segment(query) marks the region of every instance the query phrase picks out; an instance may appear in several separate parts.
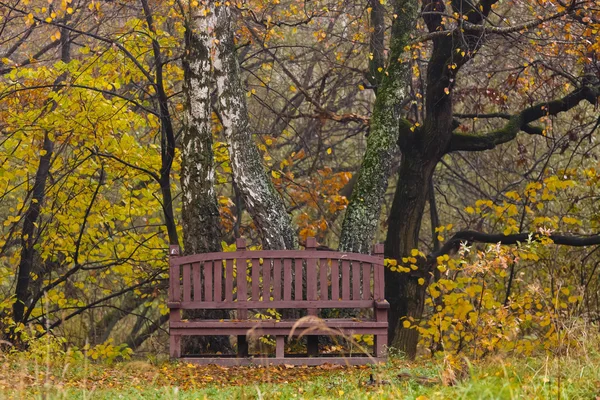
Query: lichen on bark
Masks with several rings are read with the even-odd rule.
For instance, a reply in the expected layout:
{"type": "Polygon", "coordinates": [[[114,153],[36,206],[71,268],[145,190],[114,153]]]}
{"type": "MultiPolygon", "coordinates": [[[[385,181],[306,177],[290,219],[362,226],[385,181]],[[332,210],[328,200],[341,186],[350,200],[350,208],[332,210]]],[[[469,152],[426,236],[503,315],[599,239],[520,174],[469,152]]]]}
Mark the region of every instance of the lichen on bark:
{"type": "MultiPolygon", "coordinates": [[[[211,90],[211,53],[212,39],[209,34],[214,28],[216,20],[213,13],[204,14],[197,9],[191,8],[190,19],[186,21],[184,69],[184,98],[186,109],[181,140],[182,154],[181,180],[182,192],[182,210],[184,253],[191,254],[221,251],[221,235],[219,210],[214,187],[214,166],[211,116],[212,112],[210,94],[211,90]]],[[[185,337],[183,351],[188,354],[204,353],[208,351],[226,353],[231,352],[232,348],[228,338],[224,336],[196,337],[185,337]]],[[[227,310],[186,310],[183,318],[219,319],[230,318],[227,310]]]]}
{"type": "Polygon", "coordinates": [[[405,48],[409,43],[418,12],[418,3],[414,0],[397,0],[393,6],[397,17],[393,22],[390,43],[390,53],[375,102],[366,151],[344,220],[339,246],[341,250],[365,253],[369,251],[377,229],[384,195],[387,189],[392,160],[396,152],[400,129],[407,124],[401,117],[401,105],[408,95],[409,63],[401,59],[405,48]]]}
{"type": "Polygon", "coordinates": [[[292,227],[291,217],[286,210],[285,203],[273,185],[262,164],[262,159],[253,138],[246,102],[246,91],[242,83],[234,40],[231,13],[228,5],[222,4],[215,8],[216,22],[213,61],[213,70],[217,88],[218,108],[228,145],[234,178],[243,196],[245,205],[253,219],[266,249],[291,249],[297,247],[296,233],[292,227]]]}
{"type": "Polygon", "coordinates": [[[186,35],[186,56],[184,60],[184,94],[186,109],[184,127],[181,140],[182,152],[181,182],[182,190],[182,212],[184,247],[185,253],[190,254],[215,251],[219,251],[221,237],[218,205],[214,188],[214,167],[212,143],[210,84],[211,61],[210,50],[212,40],[208,32],[214,28],[215,21],[214,14],[202,15],[192,10],[191,20],[187,24],[186,35]]]}

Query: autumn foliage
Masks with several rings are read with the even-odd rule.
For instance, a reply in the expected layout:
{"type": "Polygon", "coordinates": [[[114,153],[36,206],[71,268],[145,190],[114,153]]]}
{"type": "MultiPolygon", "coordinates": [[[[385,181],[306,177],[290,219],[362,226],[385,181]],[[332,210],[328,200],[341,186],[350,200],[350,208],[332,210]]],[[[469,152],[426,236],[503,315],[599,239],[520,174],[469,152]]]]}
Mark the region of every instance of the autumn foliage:
{"type": "MultiPolygon", "coordinates": [[[[580,338],[597,326],[600,313],[598,234],[600,226],[598,145],[600,77],[600,5],[599,1],[521,0],[466,2],[250,0],[218,4],[231,10],[236,57],[239,62],[250,133],[246,146],[256,148],[262,170],[280,198],[288,215],[301,246],[312,235],[324,246],[335,248],[346,238],[346,250],[370,248],[360,237],[386,243],[388,295],[415,285],[423,300],[409,310],[399,298],[392,302],[400,346],[405,330],[419,333],[419,355],[433,356],[443,352],[479,358],[500,353],[523,355],[566,352],[581,345],[580,338]],[[351,208],[358,217],[344,224],[351,208]]],[[[189,16],[209,9],[206,1],[1,0],[0,7],[0,327],[4,339],[26,347],[51,334],[78,351],[108,359],[128,357],[131,350],[165,351],[167,245],[183,243],[181,167],[183,131],[187,122],[183,61],[189,56],[189,16]]],[[[263,245],[261,228],[235,173],[222,110],[214,98],[209,116],[212,186],[205,191],[217,202],[220,237],[211,238],[228,251],[236,237],[246,236],[257,249],[263,245]]]]}

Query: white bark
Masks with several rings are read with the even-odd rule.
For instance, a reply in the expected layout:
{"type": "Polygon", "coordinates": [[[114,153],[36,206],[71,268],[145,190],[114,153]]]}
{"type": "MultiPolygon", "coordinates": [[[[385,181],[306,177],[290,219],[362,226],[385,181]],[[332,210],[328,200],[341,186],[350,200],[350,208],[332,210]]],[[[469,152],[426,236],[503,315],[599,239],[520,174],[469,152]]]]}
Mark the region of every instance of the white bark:
{"type": "Polygon", "coordinates": [[[192,8],[186,32],[186,54],[184,60],[185,79],[184,84],[184,95],[186,104],[185,125],[182,135],[182,168],[181,172],[183,229],[184,233],[184,249],[187,254],[215,251],[220,251],[220,241],[221,237],[219,211],[214,188],[214,163],[213,159],[210,90],[212,36],[216,22],[215,13],[204,14],[199,8],[192,8]]]}
{"type": "Polygon", "coordinates": [[[246,91],[242,84],[234,40],[230,7],[223,5],[213,8],[216,18],[216,24],[214,32],[213,71],[217,86],[218,106],[228,144],[234,178],[243,195],[245,204],[261,235],[264,248],[273,249],[291,249],[297,246],[296,235],[282,199],[263,168],[262,159],[252,136],[246,102],[246,91]]]}

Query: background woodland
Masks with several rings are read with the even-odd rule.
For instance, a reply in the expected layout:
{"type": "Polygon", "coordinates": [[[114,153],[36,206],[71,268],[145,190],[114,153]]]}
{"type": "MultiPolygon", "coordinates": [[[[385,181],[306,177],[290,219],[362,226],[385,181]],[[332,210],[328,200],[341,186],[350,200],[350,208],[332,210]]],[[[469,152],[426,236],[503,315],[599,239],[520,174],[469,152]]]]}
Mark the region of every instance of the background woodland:
{"type": "MultiPolygon", "coordinates": [[[[180,244],[186,253],[234,250],[235,237],[246,236],[255,248],[283,249],[301,247],[308,236],[315,236],[321,245],[345,251],[369,252],[374,242],[386,242],[386,297],[391,304],[391,345],[411,357],[443,351],[483,356],[500,351],[527,354],[576,346],[580,337],[597,330],[600,316],[599,188],[600,4],[597,0],[360,0],[253,0],[233,2],[172,0],[0,0],[0,327],[5,339],[19,347],[50,332],[69,345],[93,349],[102,357],[113,357],[133,351],[165,352],[167,314],[168,244],[180,244]]],[[[202,346],[226,351],[229,343],[213,341],[202,346]]]]}

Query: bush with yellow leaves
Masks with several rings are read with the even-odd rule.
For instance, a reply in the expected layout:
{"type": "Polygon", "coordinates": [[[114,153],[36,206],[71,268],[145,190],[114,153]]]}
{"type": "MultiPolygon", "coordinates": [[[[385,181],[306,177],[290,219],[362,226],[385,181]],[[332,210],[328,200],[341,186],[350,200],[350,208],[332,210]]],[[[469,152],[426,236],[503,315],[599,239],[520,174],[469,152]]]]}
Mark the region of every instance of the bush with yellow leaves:
{"type": "Polygon", "coordinates": [[[511,247],[495,245],[480,249],[462,246],[456,259],[446,255],[436,259],[439,278],[428,287],[428,297],[426,303],[431,311],[419,324],[413,325],[413,321],[405,320],[404,325],[419,330],[421,348],[430,352],[443,351],[456,354],[461,353],[477,358],[500,352],[509,352],[521,355],[530,355],[541,350],[556,351],[577,345],[577,325],[583,320],[576,318],[582,299],[577,287],[566,282],[548,282],[548,276],[523,268],[529,263],[536,262],[551,242],[546,237],[511,247]]]}

